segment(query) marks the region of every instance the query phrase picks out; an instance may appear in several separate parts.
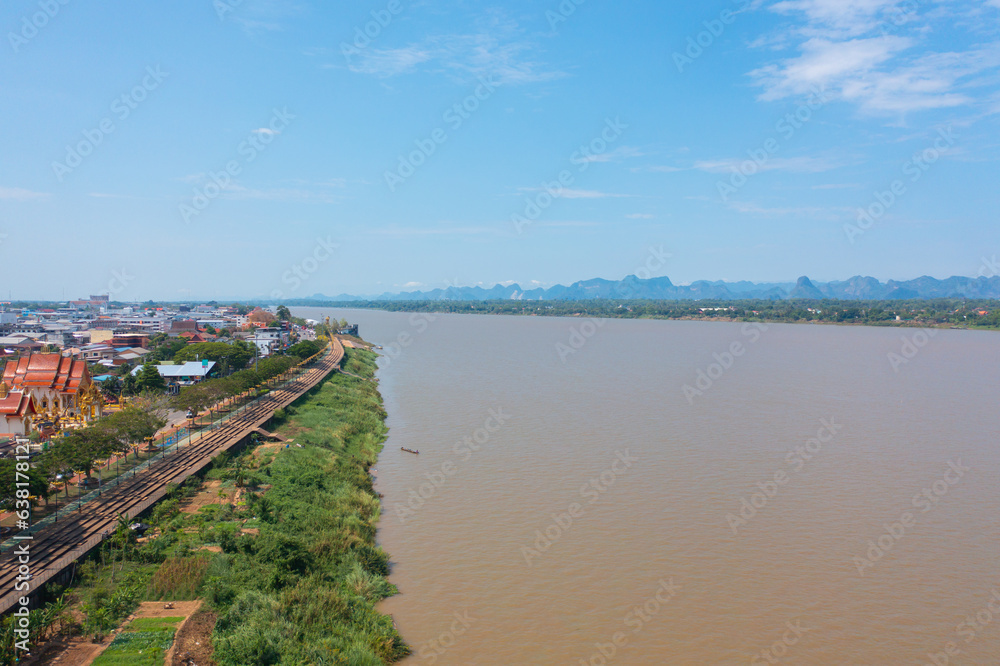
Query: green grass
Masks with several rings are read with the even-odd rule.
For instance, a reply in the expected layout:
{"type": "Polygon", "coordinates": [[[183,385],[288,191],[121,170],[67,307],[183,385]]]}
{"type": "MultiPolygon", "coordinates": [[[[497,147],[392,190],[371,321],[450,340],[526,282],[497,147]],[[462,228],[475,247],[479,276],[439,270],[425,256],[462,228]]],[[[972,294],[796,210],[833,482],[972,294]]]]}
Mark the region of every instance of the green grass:
{"type": "MultiPolygon", "coordinates": [[[[296,444],[256,458],[249,451],[221,457],[205,477],[222,480],[227,488],[228,502],[190,514],[179,512],[180,501],[197,493],[200,480],[177,486],[144,520],[155,527],[156,538],[128,550],[123,567],[120,551],[98,551],[81,565],[73,588],[66,592],[70,600],[83,604],[85,634],[106,634],[142,600],[202,598],[220,617],[213,636],[216,662],[221,666],[257,664],[348,664],[362,666],[392,663],[410,652],[388,618],[377,612],[376,604],[397,591],[387,580],[389,556],[374,543],[381,508],[369,473],[386,438],[385,413],[376,383],[335,373],[294,404],[268,428],[295,439],[296,444]],[[248,489],[244,506],[230,506],[238,468],[248,489]],[[199,550],[206,545],[218,545],[223,553],[199,550]],[[247,527],[259,530],[257,534],[242,533],[247,527]],[[111,582],[112,560],[117,573],[111,582]]],[[[95,664],[99,666],[161,664],[175,632],[174,618],[134,621],[95,664]]],[[[344,364],[348,371],[366,378],[374,377],[375,353],[349,349],[344,364]]]]}
{"type": "Polygon", "coordinates": [[[93,666],[163,666],[165,659],[165,655],[172,644],[176,629],[162,629],[154,631],[127,631],[120,633],[103,653],[93,662],[93,666]]]}
{"type": "Polygon", "coordinates": [[[172,629],[176,630],[179,625],[184,619],[184,617],[162,617],[160,618],[138,618],[132,621],[125,630],[128,631],[156,631],[172,629]]]}
{"type": "MultiPolygon", "coordinates": [[[[285,448],[261,470],[271,487],[265,494],[269,510],[249,507],[252,514],[261,513],[258,536],[220,536],[219,542],[224,552],[206,575],[208,598],[221,612],[214,636],[215,659],[220,665],[313,663],[370,665],[390,663],[409,653],[389,618],[376,612],[375,603],[397,592],[387,580],[389,556],[374,544],[380,505],[368,470],[376,461],[386,435],[385,414],[375,383],[335,374],[286,411],[284,429],[294,430],[297,447],[285,448]]],[[[376,355],[368,351],[350,350],[344,366],[362,377],[374,376],[376,355]]]]}

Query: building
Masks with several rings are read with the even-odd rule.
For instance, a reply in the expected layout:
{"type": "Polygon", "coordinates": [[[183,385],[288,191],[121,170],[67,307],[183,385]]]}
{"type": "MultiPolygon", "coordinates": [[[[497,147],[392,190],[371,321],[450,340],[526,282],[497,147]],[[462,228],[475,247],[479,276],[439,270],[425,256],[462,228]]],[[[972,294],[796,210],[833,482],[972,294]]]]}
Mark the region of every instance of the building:
{"type": "Polygon", "coordinates": [[[66,418],[76,418],[87,422],[102,416],[104,404],[102,395],[92,381],[86,361],[57,354],[46,354],[35,353],[15,361],[8,362],[4,369],[2,381],[9,393],[23,393],[30,396],[37,419],[43,422],[55,424],[66,418]]]}
{"type": "Polygon", "coordinates": [[[6,382],[0,382],[0,434],[27,436],[31,431],[31,422],[36,413],[30,396],[22,391],[11,391],[6,382]]]}
{"type": "Polygon", "coordinates": [[[336,332],[340,335],[347,335],[356,337],[360,337],[359,334],[359,328],[358,324],[348,325],[348,326],[339,328],[336,332]]]}
{"type": "MultiPolygon", "coordinates": [[[[166,381],[172,392],[176,392],[177,387],[195,384],[207,379],[215,369],[216,364],[214,361],[202,360],[173,365],[155,365],[157,371],[166,381]]],[[[132,376],[137,376],[141,371],[143,366],[138,366],[132,372],[132,376]]]]}

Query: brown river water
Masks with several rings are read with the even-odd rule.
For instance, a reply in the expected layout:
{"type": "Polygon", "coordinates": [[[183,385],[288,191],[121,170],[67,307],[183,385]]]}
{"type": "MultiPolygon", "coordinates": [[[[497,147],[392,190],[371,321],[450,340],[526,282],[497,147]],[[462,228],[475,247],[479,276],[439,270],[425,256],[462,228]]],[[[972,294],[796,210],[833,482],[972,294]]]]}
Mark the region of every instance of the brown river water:
{"type": "Polygon", "coordinates": [[[415,652],[404,664],[1000,664],[1000,333],[918,329],[422,314],[299,308],[299,316],[331,315],[359,322],[363,338],[384,346],[379,375],[392,431],[375,472],[377,490],[385,495],[378,539],[392,556],[392,579],[401,593],[382,604],[415,652]]]}

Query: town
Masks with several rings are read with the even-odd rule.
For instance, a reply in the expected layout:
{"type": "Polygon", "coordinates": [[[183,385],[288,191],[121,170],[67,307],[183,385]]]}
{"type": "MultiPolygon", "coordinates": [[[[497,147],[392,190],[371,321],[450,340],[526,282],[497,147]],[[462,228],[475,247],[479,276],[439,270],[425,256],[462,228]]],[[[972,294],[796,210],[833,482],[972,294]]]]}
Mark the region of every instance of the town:
{"type": "MultiPolygon", "coordinates": [[[[316,321],[293,318],[287,307],[281,306],[274,311],[240,305],[143,306],[112,303],[108,295],[94,295],[85,300],[69,301],[64,307],[7,309],[0,305],[0,363],[5,363],[0,387],[0,456],[7,457],[16,442],[29,439],[36,444],[86,425],[120,408],[130,397],[151,389],[176,397],[182,388],[212,378],[226,376],[251,363],[286,353],[298,343],[316,341],[316,321]]],[[[356,336],[358,328],[341,321],[335,332],[356,336]]]]}

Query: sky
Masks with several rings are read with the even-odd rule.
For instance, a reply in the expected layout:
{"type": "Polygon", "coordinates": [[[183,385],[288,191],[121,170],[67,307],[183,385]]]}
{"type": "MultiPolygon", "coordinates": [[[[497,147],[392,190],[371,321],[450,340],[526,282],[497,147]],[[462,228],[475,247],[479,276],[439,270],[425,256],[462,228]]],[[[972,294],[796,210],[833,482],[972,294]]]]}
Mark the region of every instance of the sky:
{"type": "Polygon", "coordinates": [[[5,266],[0,298],[61,300],[109,292],[114,300],[285,299],[517,282],[526,289],[598,277],[669,276],[677,285],[699,280],[790,281],[803,274],[821,282],[866,274],[883,280],[976,275],[999,251],[1000,0],[745,0],[712,2],[564,0],[526,2],[432,1],[179,0],[168,3],[8,0],[0,12],[0,248],[5,266]]]}

